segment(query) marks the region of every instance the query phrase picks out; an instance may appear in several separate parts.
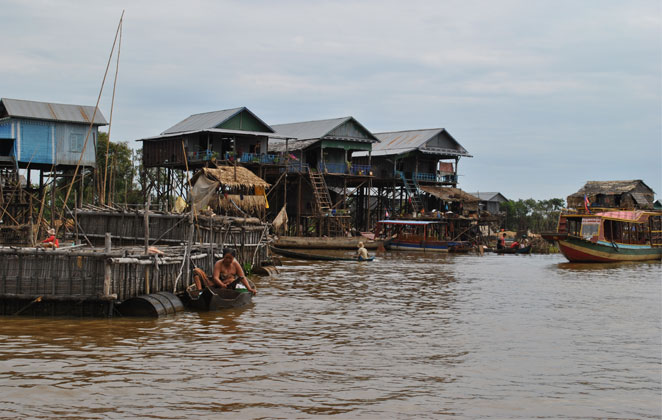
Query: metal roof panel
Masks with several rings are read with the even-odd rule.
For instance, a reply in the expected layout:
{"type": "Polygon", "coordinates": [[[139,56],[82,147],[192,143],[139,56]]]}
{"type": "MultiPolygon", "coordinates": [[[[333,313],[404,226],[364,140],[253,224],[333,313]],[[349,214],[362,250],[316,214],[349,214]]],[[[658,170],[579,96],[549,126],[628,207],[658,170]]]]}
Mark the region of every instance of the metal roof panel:
{"type": "Polygon", "coordinates": [[[69,104],[62,104],[3,98],[0,101],[1,101],[10,117],[15,117],[46,120],[77,123],[90,124],[94,114],[94,125],[107,125],[107,122],[98,107],[95,115],[95,107],[69,104]]]}

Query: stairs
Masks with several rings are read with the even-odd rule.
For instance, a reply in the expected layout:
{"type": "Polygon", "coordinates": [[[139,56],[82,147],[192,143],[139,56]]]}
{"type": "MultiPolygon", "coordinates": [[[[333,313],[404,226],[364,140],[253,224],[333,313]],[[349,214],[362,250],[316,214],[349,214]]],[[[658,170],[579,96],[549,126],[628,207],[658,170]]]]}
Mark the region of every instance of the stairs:
{"type": "Polygon", "coordinates": [[[322,215],[329,212],[332,206],[329,192],[323,174],[316,172],[311,171],[309,174],[313,188],[314,195],[318,211],[322,215]]]}
{"type": "Polygon", "coordinates": [[[344,236],[349,227],[348,225],[349,219],[346,217],[332,215],[332,205],[330,195],[323,174],[311,171],[309,173],[319,217],[325,226],[321,227],[322,231],[330,237],[344,236]]]}
{"type": "Polygon", "coordinates": [[[410,204],[411,202],[413,212],[419,212],[423,209],[423,205],[419,198],[418,193],[418,187],[414,180],[408,180],[405,176],[403,172],[397,171],[401,178],[406,191],[410,199],[410,204]]]}

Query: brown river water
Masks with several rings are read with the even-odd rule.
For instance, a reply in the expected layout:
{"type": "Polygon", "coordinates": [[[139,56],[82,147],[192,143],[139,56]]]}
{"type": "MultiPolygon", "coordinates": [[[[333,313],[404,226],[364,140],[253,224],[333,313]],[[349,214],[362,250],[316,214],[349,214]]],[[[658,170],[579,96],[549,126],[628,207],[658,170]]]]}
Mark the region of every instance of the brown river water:
{"type": "Polygon", "coordinates": [[[374,262],[319,262],[285,259],[277,277],[252,277],[259,290],[251,307],[208,313],[184,313],[160,319],[42,319],[6,316],[0,323],[0,418],[60,418],[83,419],[124,418],[181,419],[408,418],[617,418],[662,418],[662,265],[658,262],[630,264],[569,264],[559,255],[454,255],[393,252],[379,255],[374,262]]]}

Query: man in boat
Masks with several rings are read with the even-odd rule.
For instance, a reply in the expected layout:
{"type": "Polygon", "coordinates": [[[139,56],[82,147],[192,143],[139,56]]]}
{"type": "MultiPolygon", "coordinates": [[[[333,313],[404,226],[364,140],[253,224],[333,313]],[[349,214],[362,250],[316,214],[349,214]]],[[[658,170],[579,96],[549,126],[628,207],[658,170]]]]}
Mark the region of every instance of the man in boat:
{"type": "Polygon", "coordinates": [[[369,259],[368,252],[364,245],[362,241],[361,241],[356,245],[358,245],[357,256],[358,260],[367,260],[369,259]]]}
{"type": "Polygon", "coordinates": [[[199,291],[202,289],[202,281],[208,287],[216,286],[222,288],[235,289],[239,283],[243,283],[247,290],[256,295],[257,291],[251,284],[245,276],[244,272],[241,266],[235,258],[235,254],[233,250],[227,247],[223,251],[223,258],[215,263],[211,281],[201,269],[195,268],[193,279],[199,291]]]}

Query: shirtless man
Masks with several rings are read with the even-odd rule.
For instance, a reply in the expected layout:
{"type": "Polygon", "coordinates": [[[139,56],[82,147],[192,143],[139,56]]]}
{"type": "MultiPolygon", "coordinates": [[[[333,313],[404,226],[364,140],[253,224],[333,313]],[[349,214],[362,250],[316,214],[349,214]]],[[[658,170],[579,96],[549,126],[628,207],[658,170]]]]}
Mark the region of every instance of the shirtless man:
{"type": "Polygon", "coordinates": [[[212,280],[214,284],[221,287],[234,289],[239,282],[243,283],[248,290],[254,294],[258,292],[248,281],[241,266],[234,257],[234,251],[228,248],[223,250],[223,258],[215,263],[213,273],[212,280]]]}

